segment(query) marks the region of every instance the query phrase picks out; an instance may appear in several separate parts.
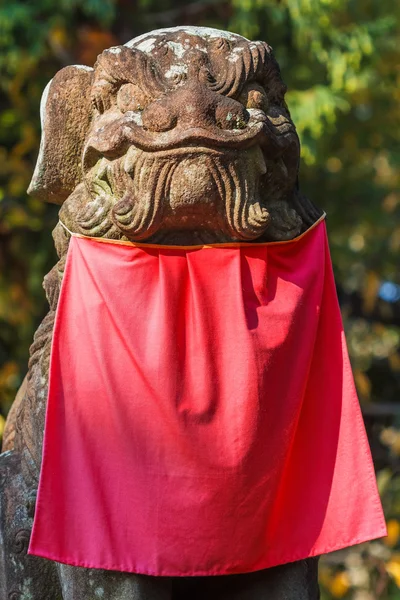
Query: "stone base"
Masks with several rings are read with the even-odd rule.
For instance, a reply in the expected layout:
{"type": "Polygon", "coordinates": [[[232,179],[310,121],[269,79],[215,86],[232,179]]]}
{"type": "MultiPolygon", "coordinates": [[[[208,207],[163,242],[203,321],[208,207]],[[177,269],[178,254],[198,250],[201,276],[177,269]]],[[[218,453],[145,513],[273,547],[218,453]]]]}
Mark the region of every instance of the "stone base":
{"type": "Polygon", "coordinates": [[[20,456],[14,451],[8,451],[0,455],[0,600],[59,600],[63,599],[57,575],[56,564],[27,554],[32,524],[32,500],[23,480],[20,470],[20,456]]]}

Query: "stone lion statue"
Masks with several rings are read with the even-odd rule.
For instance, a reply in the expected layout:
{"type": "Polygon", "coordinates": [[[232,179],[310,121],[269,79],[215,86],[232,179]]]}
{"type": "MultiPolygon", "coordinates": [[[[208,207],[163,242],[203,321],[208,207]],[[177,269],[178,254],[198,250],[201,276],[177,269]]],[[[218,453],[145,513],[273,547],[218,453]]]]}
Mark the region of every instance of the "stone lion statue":
{"type": "Polygon", "coordinates": [[[292,239],[308,228],[322,213],[298,190],[299,140],[284,99],[286,88],[269,44],[248,40],[236,34],[206,28],[180,27],[150,32],[125,44],[104,50],[93,67],[71,65],[60,70],[44,90],[41,106],[42,137],[38,161],[28,193],[61,206],[60,218],[67,229],[58,224],[52,232],[59,260],[43,281],[50,310],[37,330],[30,350],[29,371],[8,418],[0,462],[0,600],[113,599],[227,598],[318,599],[316,559],[310,559],[251,574],[230,576],[197,578],[188,581],[72,567],[27,555],[40,469],[52,331],[70,236],[67,230],[88,236],[163,244],[202,244],[231,241],[267,241],[292,239]]]}

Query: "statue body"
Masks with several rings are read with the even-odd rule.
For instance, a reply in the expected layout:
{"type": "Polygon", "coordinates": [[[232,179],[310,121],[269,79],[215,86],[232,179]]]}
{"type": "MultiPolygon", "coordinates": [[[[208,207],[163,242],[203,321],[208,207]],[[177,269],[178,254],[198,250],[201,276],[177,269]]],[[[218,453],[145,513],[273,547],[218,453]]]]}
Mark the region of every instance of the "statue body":
{"type": "MultiPolygon", "coordinates": [[[[181,27],[151,32],[120,46],[103,51],[93,68],[72,65],[59,71],[44,91],[41,108],[42,134],[40,154],[28,193],[61,205],[60,218],[70,231],[88,236],[162,244],[189,245],[236,241],[268,241],[291,240],[312,225],[322,214],[298,191],[299,141],[284,100],[286,90],[270,48],[265,42],[251,42],[238,35],[207,28],[181,27]]],[[[318,595],[316,560],[311,559],[247,575],[206,578],[171,579],[102,571],[62,565],[26,554],[32,524],[41,460],[52,332],[70,235],[59,223],[53,233],[59,260],[43,281],[50,309],[36,333],[31,347],[28,375],[16,399],[8,419],[0,462],[0,600],[26,598],[41,600],[101,598],[112,600],[196,597],[317,599],[318,595]]]]}

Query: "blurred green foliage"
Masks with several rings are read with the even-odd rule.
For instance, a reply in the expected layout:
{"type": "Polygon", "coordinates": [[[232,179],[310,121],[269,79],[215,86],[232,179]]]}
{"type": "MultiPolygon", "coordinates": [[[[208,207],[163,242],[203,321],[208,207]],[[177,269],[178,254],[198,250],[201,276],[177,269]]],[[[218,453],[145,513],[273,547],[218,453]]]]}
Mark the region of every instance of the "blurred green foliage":
{"type": "Polygon", "coordinates": [[[41,281],[56,259],[50,233],[57,220],[57,208],[26,197],[26,190],[31,176],[40,140],[39,111],[40,95],[46,83],[59,68],[72,63],[93,64],[100,51],[151,29],[182,24],[198,24],[232,30],[254,39],[266,39],[273,47],[288,87],[287,101],[302,141],[301,188],[327,212],[333,259],[353,367],[378,472],[378,479],[390,527],[388,539],[328,557],[320,568],[323,598],[351,598],[355,600],[400,599],[400,481],[399,476],[400,432],[400,287],[399,257],[400,246],[400,2],[393,0],[201,0],[189,3],[179,0],[11,0],[0,3],[0,435],[2,423],[27,369],[28,350],[34,331],[47,309],[41,281]]]}

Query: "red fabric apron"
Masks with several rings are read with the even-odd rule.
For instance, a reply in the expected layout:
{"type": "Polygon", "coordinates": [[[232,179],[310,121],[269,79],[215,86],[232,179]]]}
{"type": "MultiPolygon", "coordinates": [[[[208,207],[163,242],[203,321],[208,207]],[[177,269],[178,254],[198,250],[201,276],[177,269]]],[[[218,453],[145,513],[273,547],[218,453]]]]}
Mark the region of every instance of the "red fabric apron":
{"type": "Polygon", "coordinates": [[[351,373],[333,278],[324,222],[320,222],[301,237],[286,243],[221,245],[212,247],[173,247],[109,243],[77,237],[71,238],[53,338],[43,461],[30,553],[73,565],[168,576],[213,575],[249,572],[331,551],[386,535],[369,448],[351,373]]]}

